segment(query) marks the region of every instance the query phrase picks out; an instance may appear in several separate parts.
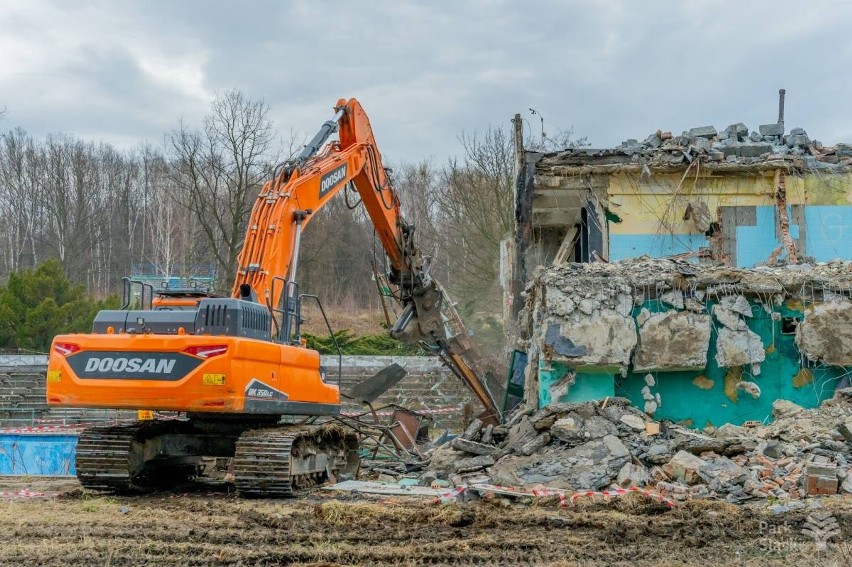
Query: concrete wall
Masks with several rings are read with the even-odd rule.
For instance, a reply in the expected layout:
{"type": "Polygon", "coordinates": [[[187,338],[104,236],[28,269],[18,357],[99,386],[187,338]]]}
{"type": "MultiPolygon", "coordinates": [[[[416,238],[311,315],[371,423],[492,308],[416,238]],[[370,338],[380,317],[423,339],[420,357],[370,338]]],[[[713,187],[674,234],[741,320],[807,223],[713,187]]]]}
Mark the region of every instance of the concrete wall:
{"type": "MultiPolygon", "coordinates": [[[[780,246],[776,216],[774,175],[770,174],[751,174],[701,175],[684,179],[681,172],[671,174],[657,173],[647,178],[639,174],[616,174],[604,177],[609,180],[606,191],[609,210],[619,218],[619,222],[608,222],[610,261],[647,255],[654,257],[694,252],[711,247],[710,239],[693,220],[684,220],[684,213],[690,204],[705,203],[711,221],[721,221],[723,245],[731,257],[731,266],[749,267],[766,262],[773,251],[780,246]]],[[[813,172],[798,176],[790,175],[786,177],[788,213],[791,235],[800,251],[817,261],[826,261],[836,258],[852,258],[852,250],[842,244],[852,233],[852,174],[813,172]]]]}
{"type": "MultiPolygon", "coordinates": [[[[396,363],[406,368],[408,374],[401,382],[378,400],[376,405],[396,404],[415,410],[443,410],[435,414],[437,425],[456,430],[462,427],[462,412],[458,408],[474,399],[466,387],[433,357],[349,356],[343,358],[342,387],[345,391],[358,382],[371,376],[389,364],[396,363]]],[[[119,418],[132,418],[134,413],[105,410],[49,408],[45,400],[45,386],[46,356],[4,355],[0,357],[0,428],[62,423],[70,424],[97,421],[112,421],[119,418]]],[[[329,369],[329,377],[336,381],[338,357],[322,357],[322,364],[329,369]]],[[[346,407],[345,411],[360,411],[360,407],[346,407]]]]}

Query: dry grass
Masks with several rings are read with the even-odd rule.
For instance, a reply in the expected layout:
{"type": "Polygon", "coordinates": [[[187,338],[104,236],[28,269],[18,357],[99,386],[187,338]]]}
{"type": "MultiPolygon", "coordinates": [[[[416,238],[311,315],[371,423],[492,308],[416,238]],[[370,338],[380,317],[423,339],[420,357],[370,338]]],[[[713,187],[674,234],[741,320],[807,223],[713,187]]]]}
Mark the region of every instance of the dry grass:
{"type": "MultiPolygon", "coordinates": [[[[496,498],[468,504],[435,505],[426,499],[331,497],[320,491],[298,501],[247,500],[212,494],[105,497],[77,492],[71,498],[0,503],[0,565],[207,565],[492,565],[496,564],[669,566],[676,565],[844,565],[852,561],[849,547],[837,543],[821,553],[800,533],[806,510],[779,515],[720,503],[691,502],[668,511],[638,494],[606,502],[586,502],[567,508],[522,505],[496,498]]],[[[824,509],[835,515],[847,540],[852,534],[852,500],[836,499],[824,502],[824,509]]]]}

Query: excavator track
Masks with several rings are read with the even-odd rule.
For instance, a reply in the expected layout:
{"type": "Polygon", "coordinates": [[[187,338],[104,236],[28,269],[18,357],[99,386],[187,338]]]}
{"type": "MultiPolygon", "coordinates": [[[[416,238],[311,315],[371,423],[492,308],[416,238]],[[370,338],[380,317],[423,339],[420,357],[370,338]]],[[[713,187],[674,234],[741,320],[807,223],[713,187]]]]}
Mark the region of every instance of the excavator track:
{"type": "Polygon", "coordinates": [[[272,428],[251,430],[242,434],[236,444],[236,452],[233,465],[236,488],[242,496],[269,498],[294,497],[300,490],[321,484],[342,473],[355,476],[360,462],[357,437],[354,433],[348,432],[337,426],[285,426],[272,428]]]}
{"type": "Polygon", "coordinates": [[[103,426],[90,427],[82,431],[79,436],[76,451],[75,464],[77,477],[83,487],[96,490],[121,492],[133,490],[133,470],[132,444],[143,424],[136,423],[129,425],[103,426]]]}

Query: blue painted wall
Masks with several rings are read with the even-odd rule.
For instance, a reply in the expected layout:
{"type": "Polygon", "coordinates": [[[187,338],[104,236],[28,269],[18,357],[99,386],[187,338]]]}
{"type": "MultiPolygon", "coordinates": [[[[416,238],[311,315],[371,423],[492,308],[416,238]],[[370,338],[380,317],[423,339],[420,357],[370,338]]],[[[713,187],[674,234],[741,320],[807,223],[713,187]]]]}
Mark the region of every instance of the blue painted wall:
{"type": "Polygon", "coordinates": [[[0,475],[35,475],[58,476],[72,476],[76,474],[74,463],[77,436],[69,434],[59,435],[26,434],[14,433],[0,433],[0,475]]]}
{"type": "Polygon", "coordinates": [[[702,234],[638,234],[632,235],[610,234],[609,241],[609,260],[616,261],[646,255],[654,257],[667,256],[691,252],[697,252],[700,248],[709,246],[707,237],[702,234]]]}
{"type": "MultiPolygon", "coordinates": [[[[756,226],[737,226],[736,231],[736,253],[737,267],[752,267],[760,263],[765,263],[775,249],[782,245],[776,238],[775,206],[756,206],[756,226]]],[[[799,225],[790,223],[790,235],[794,240],[799,238],[799,225]]],[[[788,218],[792,219],[791,209],[788,205],[788,218]]]]}
{"type": "MultiPolygon", "coordinates": [[[[805,210],[805,255],[821,262],[837,258],[852,259],[852,205],[806,205],[805,210]]],[[[615,261],[647,255],[653,257],[666,256],[698,251],[702,247],[709,247],[708,238],[702,234],[609,234],[609,250],[610,260],[615,261]]],[[[775,249],[782,245],[776,238],[776,211],[774,206],[755,206],[756,226],[736,226],[736,253],[737,267],[751,267],[765,263],[775,249]]],[[[790,223],[790,234],[794,240],[800,237],[800,225],[790,223]]],[[[788,218],[793,219],[792,208],[788,205],[788,218]]]]}
{"type": "Polygon", "coordinates": [[[852,206],[832,206],[810,205],[805,207],[806,237],[806,251],[808,256],[812,256],[818,261],[827,261],[837,258],[852,259],[852,206]]]}

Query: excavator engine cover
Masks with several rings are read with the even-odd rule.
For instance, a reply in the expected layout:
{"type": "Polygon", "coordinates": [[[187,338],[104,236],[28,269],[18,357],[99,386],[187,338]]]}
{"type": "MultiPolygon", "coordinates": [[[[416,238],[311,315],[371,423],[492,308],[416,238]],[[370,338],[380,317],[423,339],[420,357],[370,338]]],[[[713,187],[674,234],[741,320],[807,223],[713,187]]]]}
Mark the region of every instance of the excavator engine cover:
{"type": "Polygon", "coordinates": [[[269,311],[264,307],[254,302],[229,298],[207,298],[200,301],[197,310],[169,310],[165,309],[149,310],[105,310],[98,313],[93,324],[93,332],[97,334],[107,333],[110,327],[117,333],[128,332],[133,333],[178,334],[181,327],[186,334],[236,336],[254,338],[264,340],[271,340],[271,321],[269,311]]]}

